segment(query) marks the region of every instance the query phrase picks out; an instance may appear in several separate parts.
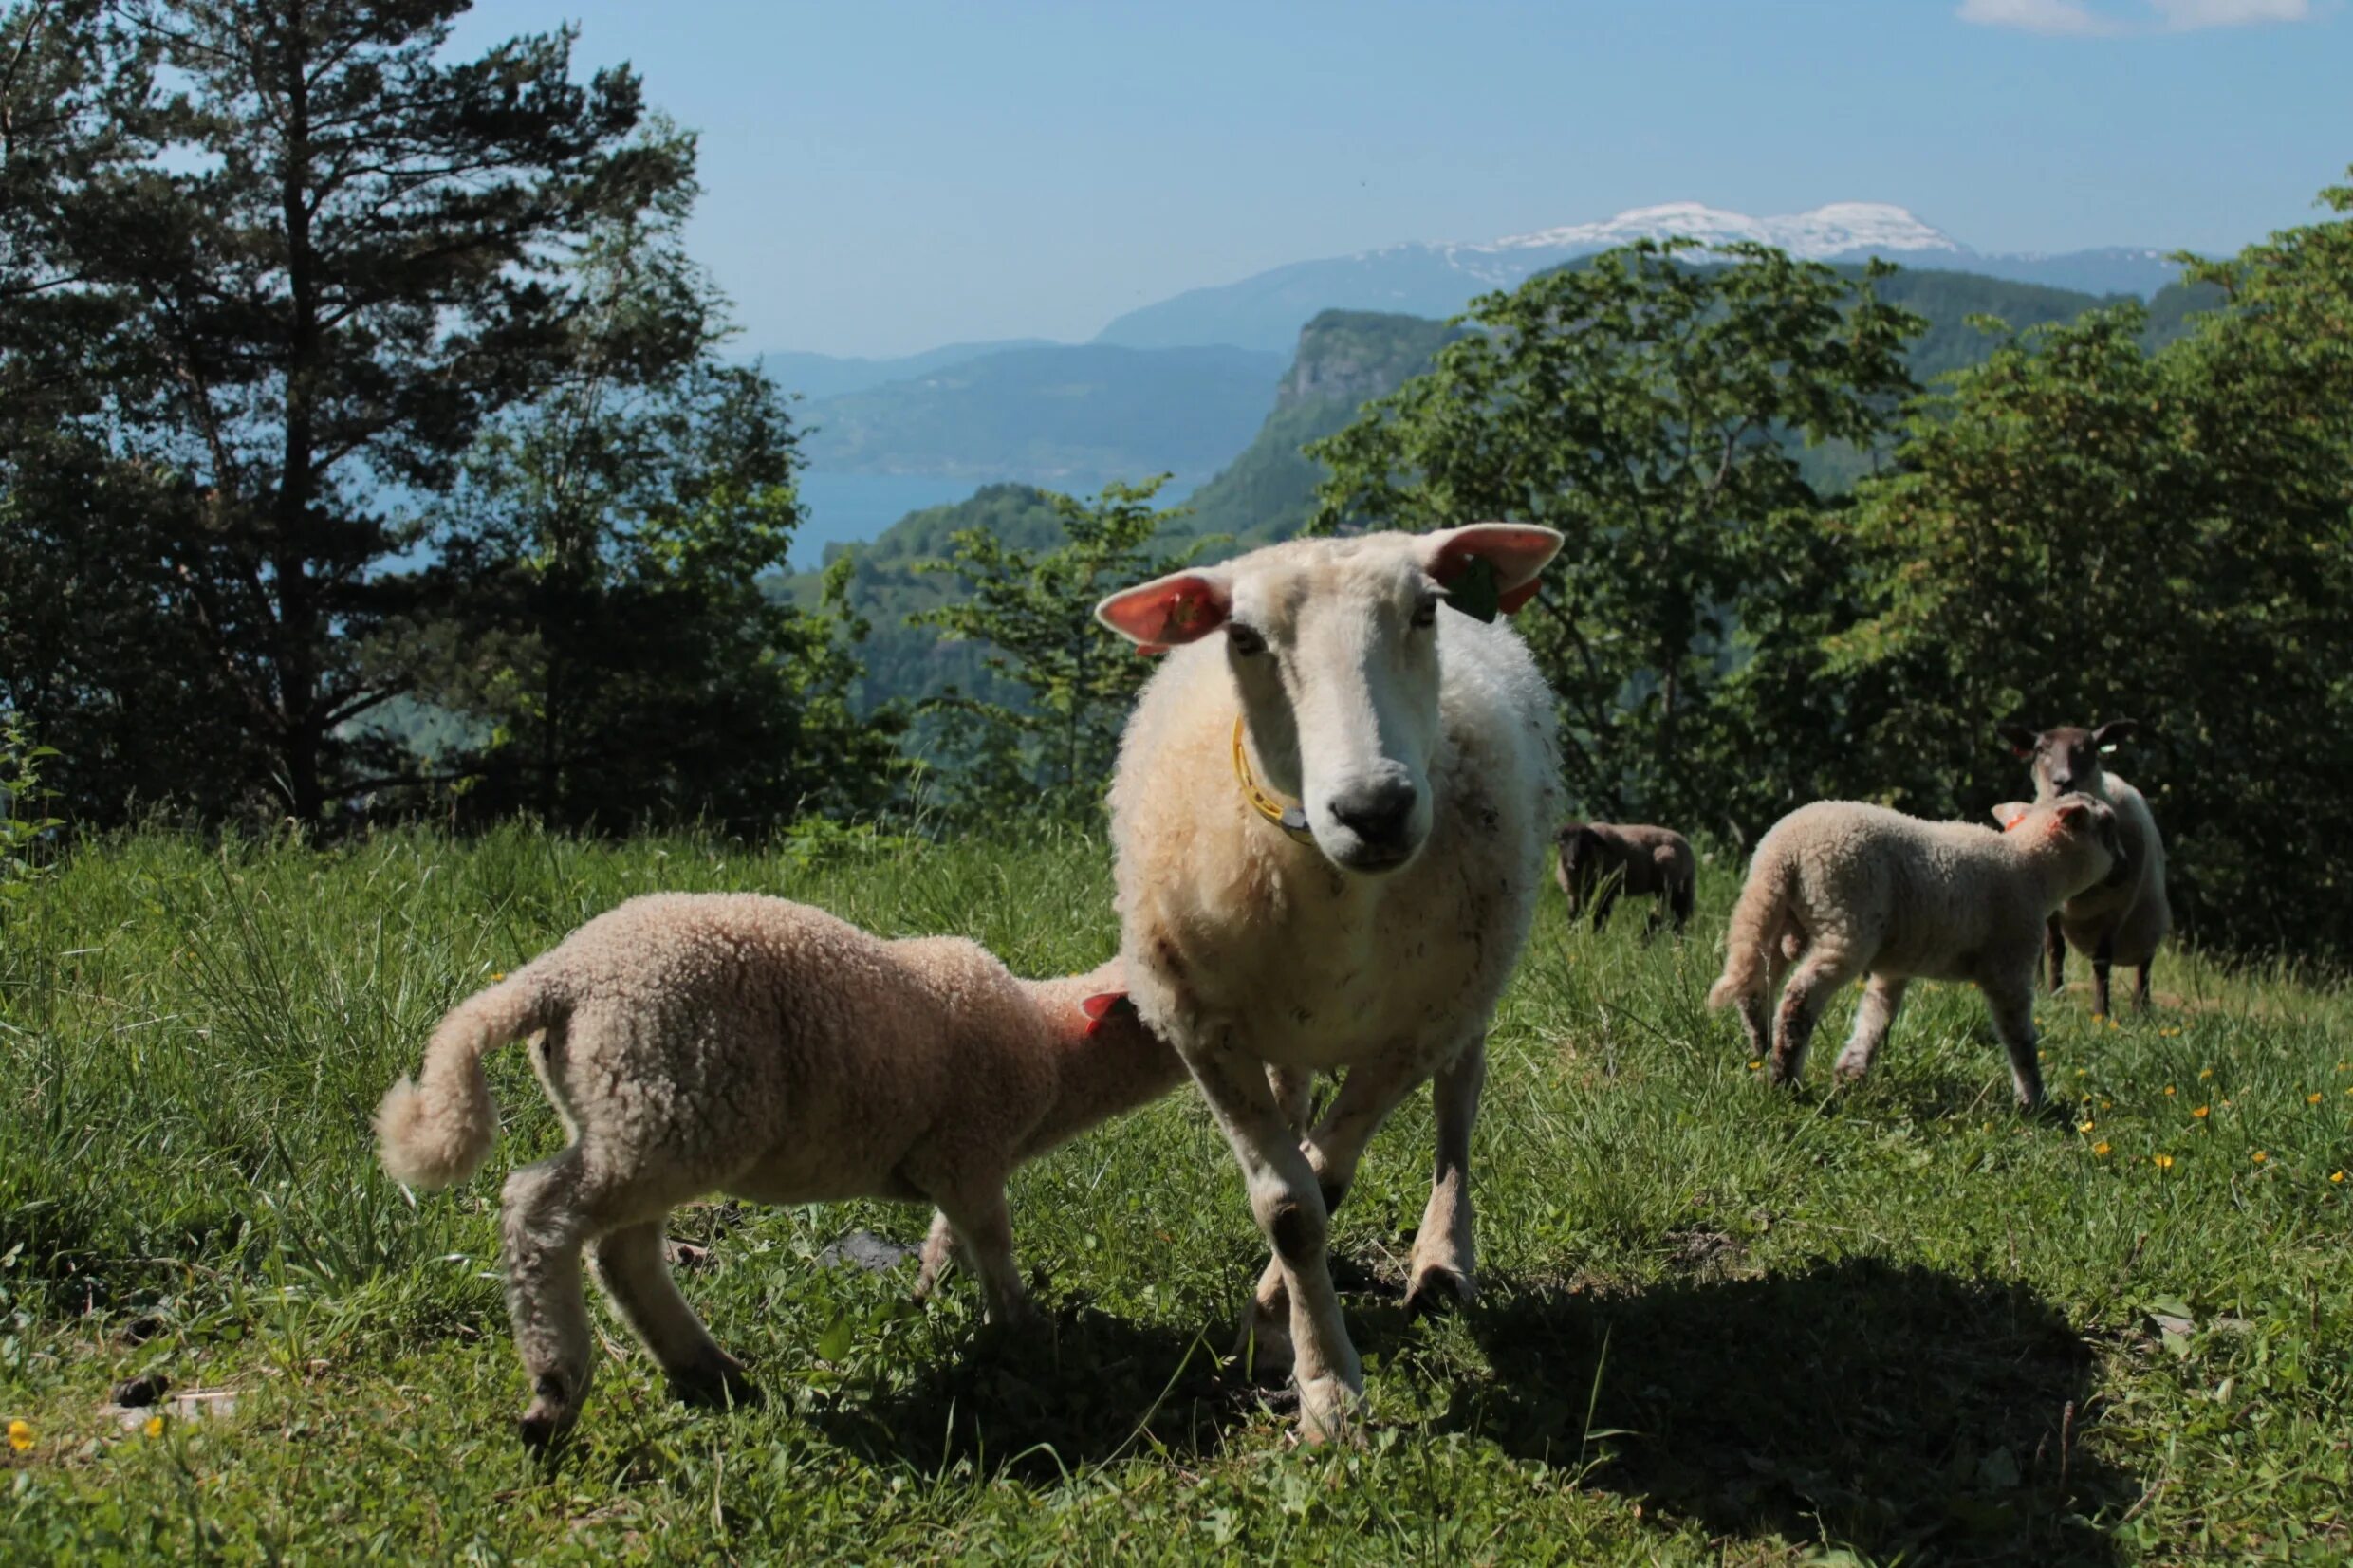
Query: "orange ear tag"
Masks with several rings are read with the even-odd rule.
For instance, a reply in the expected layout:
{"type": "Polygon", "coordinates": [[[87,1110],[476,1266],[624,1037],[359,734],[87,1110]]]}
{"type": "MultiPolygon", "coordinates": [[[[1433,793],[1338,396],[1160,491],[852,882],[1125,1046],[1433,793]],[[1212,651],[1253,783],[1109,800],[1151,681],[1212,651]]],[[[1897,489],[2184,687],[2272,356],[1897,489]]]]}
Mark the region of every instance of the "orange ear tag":
{"type": "Polygon", "coordinates": [[[1094,995],[1084,999],[1080,1005],[1082,1012],[1089,1019],[1084,1032],[1089,1037],[1095,1036],[1110,1019],[1122,1016],[1133,1016],[1137,1011],[1128,992],[1116,991],[1094,995]]]}

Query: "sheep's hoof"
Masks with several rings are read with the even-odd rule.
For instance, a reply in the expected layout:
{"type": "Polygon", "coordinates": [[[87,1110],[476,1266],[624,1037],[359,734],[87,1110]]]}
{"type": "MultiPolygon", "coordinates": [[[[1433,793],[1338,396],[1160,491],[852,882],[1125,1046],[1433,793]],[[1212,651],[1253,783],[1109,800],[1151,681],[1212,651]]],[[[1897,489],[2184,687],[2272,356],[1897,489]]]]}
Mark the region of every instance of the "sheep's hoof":
{"type": "Polygon", "coordinates": [[[1475,1296],[1475,1282],[1469,1274],[1448,1266],[1433,1264],[1417,1271],[1405,1297],[1404,1309],[1409,1320],[1467,1306],[1475,1296]]]}
{"type": "Polygon", "coordinates": [[[1266,1303],[1253,1301],[1246,1313],[1238,1334],[1233,1354],[1254,1382],[1279,1382],[1288,1378],[1295,1357],[1288,1325],[1288,1308],[1279,1313],[1268,1311],[1266,1303]]]}
{"type": "Polygon", "coordinates": [[[740,1364],[723,1352],[713,1352],[711,1356],[688,1367],[668,1372],[667,1379],[671,1394],[682,1403],[705,1409],[751,1408],[762,1403],[762,1392],[740,1364]]]}
{"type": "Polygon", "coordinates": [[[566,1438],[577,1416],[577,1409],[565,1395],[562,1379],[550,1374],[536,1379],[534,1399],[518,1421],[518,1437],[528,1452],[540,1456],[546,1456],[566,1438]]]}
{"type": "Polygon", "coordinates": [[[1308,1445],[1339,1444],[1359,1445],[1364,1440],[1357,1411],[1362,1400],[1362,1391],[1335,1374],[1298,1384],[1301,1441],[1308,1445]]]}
{"type": "Polygon", "coordinates": [[[1869,1071],[1869,1062],[1862,1061],[1854,1061],[1842,1057],[1835,1064],[1833,1070],[1834,1080],[1841,1085],[1853,1085],[1862,1082],[1869,1071]]]}

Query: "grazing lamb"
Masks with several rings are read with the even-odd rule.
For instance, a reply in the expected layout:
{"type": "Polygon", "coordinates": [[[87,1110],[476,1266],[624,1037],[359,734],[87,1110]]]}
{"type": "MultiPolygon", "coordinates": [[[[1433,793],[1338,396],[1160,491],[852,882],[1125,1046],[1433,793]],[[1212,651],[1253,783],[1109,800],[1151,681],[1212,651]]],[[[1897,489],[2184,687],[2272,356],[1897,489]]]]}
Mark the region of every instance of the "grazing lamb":
{"type": "Polygon", "coordinates": [[[1553,697],[1518,637],[1491,618],[1526,602],[1562,539],[1547,528],[1489,523],[1417,537],[1392,533],[1277,544],[1216,567],[1173,573],[1106,599],[1100,618],[1142,646],[1176,650],[1143,692],[1125,730],[1110,799],[1126,975],[1145,1023],[1182,1056],[1242,1166],[1252,1212],[1274,1251],[1244,1328],[1259,1367],[1292,1365],[1306,1436],[1343,1435],[1363,1384],[1327,1267],[1328,1215],[1346,1193],[1368,1138],[1407,1094],[1436,1074],[1436,1172],[1411,1262],[1410,1306],[1470,1294],[1474,1273],[1466,1160],[1484,1074],[1484,1034],[1531,922],[1557,780],[1553,697]],[[1347,1069],[1321,1121],[1306,1129],[1312,1073],[1347,1069]]]}
{"type": "Polygon", "coordinates": [[[1682,933],[1693,911],[1696,862],[1689,841],[1675,831],[1656,826],[1571,821],[1557,830],[1556,879],[1567,897],[1571,921],[1578,919],[1588,902],[1592,903],[1592,929],[1597,932],[1603,931],[1620,895],[1657,896],[1648,929],[1654,932],[1670,913],[1675,932],[1682,933]]]}
{"type": "Polygon", "coordinates": [[[2017,1100],[2029,1110],[2043,1099],[2032,1009],[2037,951],[2044,921],[2065,899],[2099,883],[2123,863],[2116,815],[2105,803],[2081,794],[2050,802],[1996,808],[2001,833],[1969,823],[1926,821],[1875,804],[1825,801],[1802,807],[1779,821],[1760,841],[1729,923],[1725,969],[1708,995],[1712,1008],[1737,1004],[1752,1053],[1767,1061],[1770,1082],[1796,1084],[1823,1005],[1843,986],[1867,972],[1868,985],[1835,1074],[1847,1081],[1864,1077],[1914,977],[1970,981],[1979,987],[2010,1059],[2017,1100]],[[1773,1028],[1766,1016],[1769,995],[1794,964],[1773,1028]]]}
{"type": "Polygon", "coordinates": [[[572,1138],[562,1153],[512,1172],[503,1196],[504,1256],[510,1318],[535,1396],[519,1422],[525,1445],[545,1448],[576,1420],[592,1374],[592,1347],[579,1267],[586,1245],[606,1293],[685,1399],[710,1403],[751,1395],[739,1364],[717,1347],[666,1273],[663,1221],[673,1207],[716,1190],[775,1204],[873,1198],[931,1201],[939,1208],[918,1289],[929,1287],[954,1238],[979,1275],[991,1319],[1019,1321],[1031,1314],[1012,1254],[1004,1184],[1016,1165],[1181,1082],[1185,1067],[1122,1006],[1117,960],[1083,977],[1022,983],[978,945],[952,937],[883,942],[815,908],[750,895],[658,895],[633,899],[588,922],[554,949],[454,1008],[436,1028],[417,1079],[396,1082],[377,1114],[382,1165],[399,1182],[436,1189],[466,1179],[488,1154],[497,1121],[479,1058],[490,1048],[539,1032],[531,1062],[572,1138]]]}
{"type": "Polygon", "coordinates": [[[2070,943],[2092,959],[2095,1011],[2111,1015],[2109,972],[2112,963],[2138,967],[2135,1005],[2144,1012],[2150,1007],[2153,957],[2171,928],[2163,842],[2145,799],[2137,788],[2104,768],[2102,757],[2138,730],[2132,720],[2117,720],[2090,729],[2061,727],[2038,732],[2011,724],[2000,731],[2019,756],[2029,760],[2038,801],[2078,791],[2104,801],[2116,811],[2124,852],[2132,862],[2132,876],[2121,884],[2104,885],[2069,899],[2047,924],[2049,987],[2055,993],[2063,989],[2066,946],[2070,943]]]}

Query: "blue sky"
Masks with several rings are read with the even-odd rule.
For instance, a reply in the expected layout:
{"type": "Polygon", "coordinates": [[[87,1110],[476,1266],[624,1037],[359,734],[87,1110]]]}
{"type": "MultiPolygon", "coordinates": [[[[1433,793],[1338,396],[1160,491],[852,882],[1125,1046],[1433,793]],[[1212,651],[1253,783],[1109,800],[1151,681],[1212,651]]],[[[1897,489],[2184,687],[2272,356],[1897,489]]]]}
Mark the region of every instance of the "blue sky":
{"type": "Polygon", "coordinates": [[[1491,239],[1677,199],[1774,214],[1844,199],[1898,202],[1981,250],[2063,250],[2114,243],[2230,250],[2275,228],[2310,220],[2312,195],[2353,165],[2353,0],[1637,0],[1633,3],[1477,4],[900,4],[886,0],[483,0],[460,28],[460,46],[575,21],[581,69],[627,59],[645,76],[649,101],[701,132],[703,196],[691,242],[734,300],[748,347],[877,355],[1014,335],[1084,341],[1123,309],[1282,264],[1406,240],[1491,239]]]}

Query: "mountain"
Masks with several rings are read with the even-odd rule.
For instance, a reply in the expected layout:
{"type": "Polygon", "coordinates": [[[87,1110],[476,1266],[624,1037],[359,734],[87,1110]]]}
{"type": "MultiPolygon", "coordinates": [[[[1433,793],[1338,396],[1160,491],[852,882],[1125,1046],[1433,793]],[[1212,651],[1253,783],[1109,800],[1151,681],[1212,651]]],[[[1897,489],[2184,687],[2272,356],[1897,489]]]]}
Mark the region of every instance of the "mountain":
{"type": "Polygon", "coordinates": [[[1806,260],[1861,261],[1876,255],[1903,265],[1968,272],[2094,293],[2154,294],[2179,270],[2152,249],[2107,249],[2057,255],[1986,255],[1895,205],[1843,202],[1788,216],[1758,218],[1689,202],[1626,211],[1602,222],[1566,226],[1483,243],[1404,244],[1350,256],[1292,264],[1227,285],[1192,290],[1121,316],[1101,331],[1095,341],[1142,347],[1225,343],[1266,349],[1288,346],[1300,325],[1328,307],[1441,317],[1455,315],[1478,293],[1514,286],[1539,271],[1637,239],[1686,235],[1715,244],[1747,241],[1774,245],[1806,260]]]}
{"type": "Polygon", "coordinates": [[[1096,489],[1105,480],[1173,471],[1180,485],[1196,484],[1221,469],[1249,443],[1268,414],[1288,361],[1282,354],[1222,346],[1146,349],[1095,344],[1036,346],[991,351],[921,374],[810,402],[801,410],[803,451],[814,471],[873,474],[920,474],[982,482],[1016,480],[1074,491],[1096,489]]]}
{"type": "Polygon", "coordinates": [[[1047,339],[1021,339],[945,345],[915,355],[885,359],[850,358],[798,351],[769,351],[754,357],[770,378],[783,389],[815,400],[861,391],[891,381],[915,378],[999,351],[1051,345],[1047,339]]]}

